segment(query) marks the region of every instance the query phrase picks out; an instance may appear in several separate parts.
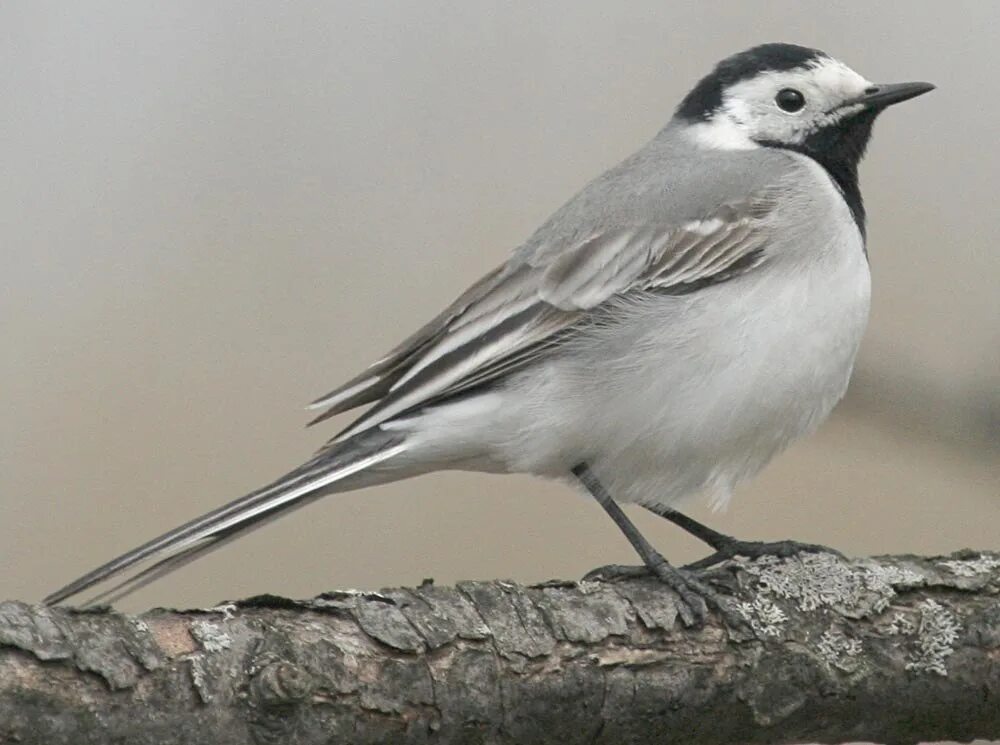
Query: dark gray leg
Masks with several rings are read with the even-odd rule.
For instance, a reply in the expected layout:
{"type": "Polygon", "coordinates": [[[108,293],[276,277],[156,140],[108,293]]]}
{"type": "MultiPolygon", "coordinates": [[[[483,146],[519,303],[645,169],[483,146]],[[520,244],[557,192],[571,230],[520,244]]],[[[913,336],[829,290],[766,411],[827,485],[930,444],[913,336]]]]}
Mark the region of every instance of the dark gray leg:
{"type": "MultiPolygon", "coordinates": [[[[706,610],[706,603],[711,604],[731,624],[742,625],[743,621],[723,604],[718,593],[690,572],[672,566],[644,537],[585,464],[580,464],[572,469],[573,475],[581,482],[615,522],[639,555],[647,569],[645,573],[651,573],[678,593],[682,601],[680,611],[684,623],[689,626],[703,623],[706,610]]],[[[605,573],[603,568],[587,574],[587,579],[605,579],[607,573],[618,579],[621,575],[616,567],[608,567],[610,572],[605,573]]]]}
{"type": "Polygon", "coordinates": [[[782,557],[788,557],[801,553],[831,553],[842,557],[838,551],[821,545],[801,543],[789,540],[773,542],[743,541],[718,532],[691,518],[668,507],[653,507],[644,505],[646,509],[663,518],[668,520],[715,549],[714,553],[705,558],[687,565],[685,569],[700,569],[712,566],[738,555],[750,558],[757,558],[768,555],[782,557]]]}

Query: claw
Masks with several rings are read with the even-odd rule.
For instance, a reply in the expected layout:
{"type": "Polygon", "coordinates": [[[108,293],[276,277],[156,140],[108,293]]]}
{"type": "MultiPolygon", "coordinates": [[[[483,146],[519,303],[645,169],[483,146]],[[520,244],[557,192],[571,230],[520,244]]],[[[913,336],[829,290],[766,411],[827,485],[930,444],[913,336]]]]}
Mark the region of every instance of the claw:
{"type": "Polygon", "coordinates": [[[711,587],[692,571],[673,567],[664,560],[651,568],[657,578],[675,590],[683,601],[678,608],[684,625],[698,627],[703,626],[709,607],[716,611],[729,627],[744,629],[748,627],[746,620],[727,605],[721,594],[711,587]]]}
{"type": "Polygon", "coordinates": [[[703,627],[709,608],[717,612],[730,627],[744,629],[748,626],[744,618],[728,607],[721,594],[711,587],[691,570],[674,567],[662,558],[651,566],[606,565],[588,572],[584,577],[583,581],[603,581],[612,582],[652,576],[675,591],[679,597],[678,612],[684,627],[703,627]]]}

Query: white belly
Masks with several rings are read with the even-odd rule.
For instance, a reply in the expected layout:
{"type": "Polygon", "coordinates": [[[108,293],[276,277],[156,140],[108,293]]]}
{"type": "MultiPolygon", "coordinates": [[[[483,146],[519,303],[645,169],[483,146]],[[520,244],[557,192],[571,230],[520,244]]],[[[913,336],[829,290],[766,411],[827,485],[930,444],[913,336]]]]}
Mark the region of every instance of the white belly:
{"type": "Polygon", "coordinates": [[[510,393],[506,407],[510,425],[503,458],[509,469],[558,476],[577,463],[585,460],[618,501],[666,504],[701,491],[724,504],[736,483],[754,474],[795,439],[814,431],[844,394],[868,315],[870,286],[867,264],[859,243],[850,251],[797,273],[764,272],[685,297],[658,296],[631,308],[616,331],[595,332],[577,351],[552,366],[544,378],[530,378],[510,393]]]}

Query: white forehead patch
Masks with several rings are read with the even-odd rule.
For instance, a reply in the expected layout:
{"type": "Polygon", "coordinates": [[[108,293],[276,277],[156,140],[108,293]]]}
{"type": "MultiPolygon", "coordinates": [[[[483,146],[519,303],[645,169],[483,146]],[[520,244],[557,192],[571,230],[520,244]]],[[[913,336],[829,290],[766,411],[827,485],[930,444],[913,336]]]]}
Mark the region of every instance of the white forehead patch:
{"type": "Polygon", "coordinates": [[[850,98],[861,95],[866,88],[870,87],[872,83],[843,63],[833,58],[826,57],[815,60],[808,66],[812,71],[812,78],[816,85],[825,90],[839,93],[843,99],[850,98]]]}

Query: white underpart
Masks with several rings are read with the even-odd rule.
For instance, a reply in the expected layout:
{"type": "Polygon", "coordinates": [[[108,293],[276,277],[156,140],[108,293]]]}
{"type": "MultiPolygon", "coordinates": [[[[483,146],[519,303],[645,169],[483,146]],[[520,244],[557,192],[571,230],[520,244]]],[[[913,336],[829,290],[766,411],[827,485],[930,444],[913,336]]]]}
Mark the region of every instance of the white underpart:
{"type": "Polygon", "coordinates": [[[867,318],[870,283],[861,237],[847,206],[824,170],[809,158],[789,152],[802,168],[796,178],[805,183],[783,212],[789,244],[776,246],[765,268],[734,281],[682,296],[652,295],[620,302],[615,324],[600,325],[574,339],[570,348],[544,365],[529,368],[492,393],[441,406],[391,427],[409,428],[412,458],[450,459],[452,468],[531,473],[562,479],[580,460],[588,463],[616,500],[667,506],[688,495],[706,493],[716,507],[725,505],[734,486],[754,474],[790,443],[818,427],[844,393],[867,318]],[[812,208],[794,205],[796,199],[808,200],[812,208]]]}
{"type": "Polygon", "coordinates": [[[722,107],[707,121],[689,126],[689,134],[701,146],[716,149],[738,150],[756,147],[756,141],[768,140],[797,144],[819,128],[835,124],[840,120],[859,111],[861,106],[839,107],[845,102],[863,93],[872,83],[839,61],[831,58],[823,58],[797,69],[785,71],[769,71],[735,84],[724,91],[722,107]],[[775,102],[775,95],[783,88],[793,88],[803,93],[807,103],[803,111],[791,113],[781,110],[775,102]]]}

